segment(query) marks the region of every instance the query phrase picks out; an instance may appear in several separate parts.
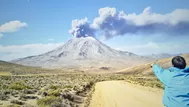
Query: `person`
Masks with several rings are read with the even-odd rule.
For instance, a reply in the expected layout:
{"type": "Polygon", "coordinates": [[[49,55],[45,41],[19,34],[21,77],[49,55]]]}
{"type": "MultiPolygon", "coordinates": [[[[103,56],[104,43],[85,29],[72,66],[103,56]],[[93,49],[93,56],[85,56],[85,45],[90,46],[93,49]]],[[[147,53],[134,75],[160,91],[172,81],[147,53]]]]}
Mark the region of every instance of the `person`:
{"type": "Polygon", "coordinates": [[[189,107],[189,67],[186,67],[186,62],[184,58],[180,56],[177,56],[172,59],[172,63],[173,67],[171,67],[168,69],[164,69],[157,64],[155,63],[151,65],[154,72],[157,77],[164,85],[164,90],[163,103],[165,107],[189,107]]]}

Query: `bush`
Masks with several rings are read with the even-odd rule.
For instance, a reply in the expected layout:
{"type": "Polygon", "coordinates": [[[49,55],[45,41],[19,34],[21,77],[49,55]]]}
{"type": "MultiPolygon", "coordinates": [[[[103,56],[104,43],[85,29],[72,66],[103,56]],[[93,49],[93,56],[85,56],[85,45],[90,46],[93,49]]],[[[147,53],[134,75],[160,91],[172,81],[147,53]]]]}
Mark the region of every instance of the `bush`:
{"type": "Polygon", "coordinates": [[[13,90],[11,93],[12,96],[18,95],[19,93],[19,91],[17,90],[13,90]]]}
{"type": "Polygon", "coordinates": [[[7,89],[8,87],[8,85],[4,84],[0,84],[0,88],[3,89],[7,89]]]}
{"type": "Polygon", "coordinates": [[[27,104],[26,104],[21,107],[34,107],[34,106],[27,104]]]}
{"type": "Polygon", "coordinates": [[[7,94],[1,93],[0,94],[0,100],[8,100],[9,96],[5,95],[7,94]]]}
{"type": "Polygon", "coordinates": [[[19,105],[15,104],[11,105],[6,106],[8,107],[21,107],[19,105]]]}
{"type": "Polygon", "coordinates": [[[32,88],[30,87],[25,85],[24,83],[20,82],[14,82],[16,83],[12,83],[9,88],[12,89],[17,90],[30,89],[32,88]]]}
{"type": "Polygon", "coordinates": [[[62,88],[67,88],[70,89],[74,87],[70,85],[66,85],[62,88]]]}
{"type": "Polygon", "coordinates": [[[2,92],[6,95],[11,94],[12,91],[10,90],[5,90],[2,92]]]}
{"type": "Polygon", "coordinates": [[[65,99],[69,99],[67,100],[73,101],[74,97],[74,95],[72,93],[68,92],[64,92],[62,95],[62,97],[65,99]]]}
{"type": "Polygon", "coordinates": [[[37,91],[33,89],[24,89],[23,92],[25,94],[35,94],[37,91]]]}
{"type": "Polygon", "coordinates": [[[4,80],[11,80],[11,76],[1,76],[1,79],[4,80]]]}
{"type": "Polygon", "coordinates": [[[56,101],[54,102],[49,106],[52,107],[68,107],[66,105],[61,102],[56,101]]]}
{"type": "Polygon", "coordinates": [[[19,98],[19,100],[26,101],[27,100],[27,96],[25,94],[21,94],[19,98]]]}
{"type": "Polygon", "coordinates": [[[54,96],[48,96],[46,97],[45,97],[41,99],[38,100],[37,103],[39,106],[49,106],[54,102],[61,102],[61,99],[54,96]]]}
{"type": "Polygon", "coordinates": [[[56,90],[62,86],[55,85],[51,85],[47,88],[51,89],[56,90]]]}
{"type": "Polygon", "coordinates": [[[59,89],[55,90],[49,90],[48,93],[49,96],[56,96],[56,97],[61,95],[61,90],[59,89]]]}
{"type": "Polygon", "coordinates": [[[11,100],[11,103],[19,105],[24,105],[24,102],[17,100],[11,100]]]}
{"type": "Polygon", "coordinates": [[[79,103],[83,103],[84,101],[82,97],[75,95],[73,97],[73,102],[79,103]]]}
{"type": "Polygon", "coordinates": [[[27,99],[38,99],[38,97],[36,96],[26,96],[27,99]]]}

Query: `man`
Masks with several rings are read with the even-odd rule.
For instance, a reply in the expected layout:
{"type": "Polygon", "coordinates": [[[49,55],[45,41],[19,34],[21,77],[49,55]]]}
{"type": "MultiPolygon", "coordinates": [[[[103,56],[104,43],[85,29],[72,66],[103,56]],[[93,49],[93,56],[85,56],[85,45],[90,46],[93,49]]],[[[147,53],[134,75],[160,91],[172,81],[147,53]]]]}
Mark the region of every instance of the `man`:
{"type": "Polygon", "coordinates": [[[163,102],[164,106],[169,107],[189,107],[189,67],[186,67],[186,62],[184,58],[180,56],[177,56],[172,59],[172,63],[173,67],[170,67],[170,68],[166,70],[160,67],[159,65],[155,64],[152,65],[152,68],[155,74],[159,80],[163,83],[165,88],[164,91],[163,102]]]}

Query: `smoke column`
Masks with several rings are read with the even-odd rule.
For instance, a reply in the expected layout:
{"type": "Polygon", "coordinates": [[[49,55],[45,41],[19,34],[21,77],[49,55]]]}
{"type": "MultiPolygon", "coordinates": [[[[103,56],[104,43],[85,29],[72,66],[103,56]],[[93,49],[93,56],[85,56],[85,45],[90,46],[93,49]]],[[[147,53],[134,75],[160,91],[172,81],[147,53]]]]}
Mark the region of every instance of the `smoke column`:
{"type": "Polygon", "coordinates": [[[102,32],[102,35],[96,35],[97,36],[103,36],[107,39],[109,39],[113,37],[122,35],[123,36],[126,34],[134,34],[138,33],[145,34],[154,34],[161,33],[173,36],[185,35],[189,34],[189,10],[185,9],[177,9],[169,13],[165,14],[163,14],[153,13],[150,7],[145,8],[140,14],[133,13],[131,14],[127,14],[122,11],[117,12],[115,8],[106,7],[104,8],[100,8],[98,13],[100,15],[94,18],[92,23],[89,23],[87,18],[86,18],[79,20],[77,19],[72,21],[72,29],[68,32],[70,33],[75,37],[85,37],[90,36],[94,37],[97,32],[102,32]]]}

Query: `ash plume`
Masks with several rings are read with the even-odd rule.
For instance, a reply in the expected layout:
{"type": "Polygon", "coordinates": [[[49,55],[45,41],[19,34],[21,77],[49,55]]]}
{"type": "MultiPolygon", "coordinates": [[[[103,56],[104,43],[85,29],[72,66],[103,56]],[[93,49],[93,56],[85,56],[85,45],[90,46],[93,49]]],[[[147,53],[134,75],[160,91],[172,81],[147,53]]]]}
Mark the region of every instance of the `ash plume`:
{"type": "Polygon", "coordinates": [[[84,37],[93,36],[94,38],[94,35],[95,29],[92,28],[89,23],[87,18],[86,18],[79,20],[77,19],[72,21],[72,28],[73,29],[69,30],[69,33],[73,35],[73,37],[79,38],[80,37],[84,37]]]}
{"type": "Polygon", "coordinates": [[[185,35],[189,34],[189,10],[187,9],[177,9],[169,13],[165,14],[160,14],[153,12],[152,11],[150,7],[145,8],[140,14],[133,13],[129,14],[127,14],[123,11],[116,12],[116,8],[104,7],[106,8],[100,8],[98,13],[100,15],[94,18],[92,23],[89,23],[87,18],[79,20],[77,19],[72,21],[72,28],[69,32],[75,37],[83,37],[90,36],[95,37],[96,32],[101,32],[104,34],[100,35],[96,35],[97,37],[99,36],[103,36],[107,39],[109,39],[113,37],[122,35],[123,36],[127,34],[139,34],[137,33],[144,34],[152,34],[161,33],[173,36],[185,35]]]}

